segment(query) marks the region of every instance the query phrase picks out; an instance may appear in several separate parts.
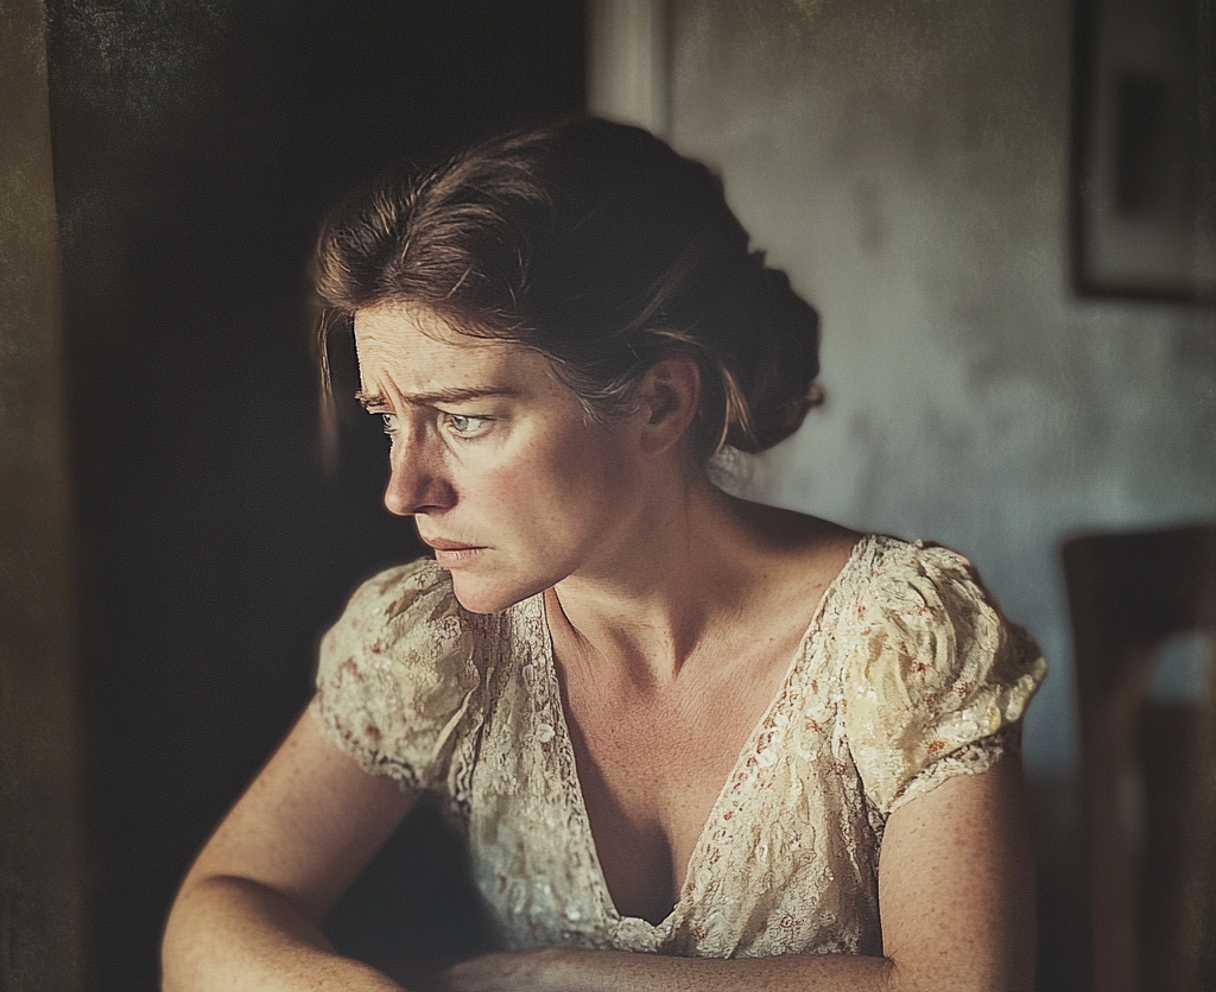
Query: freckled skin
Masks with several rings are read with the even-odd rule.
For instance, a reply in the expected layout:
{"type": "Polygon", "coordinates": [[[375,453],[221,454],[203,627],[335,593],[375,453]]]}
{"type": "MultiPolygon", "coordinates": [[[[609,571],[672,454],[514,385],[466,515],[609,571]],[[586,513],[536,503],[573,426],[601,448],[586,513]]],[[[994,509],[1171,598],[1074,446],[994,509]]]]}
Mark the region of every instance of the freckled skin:
{"type": "Polygon", "coordinates": [[[460,335],[426,314],[388,307],[359,311],[354,322],[363,396],[375,396],[368,409],[389,415],[393,445],[385,503],[393,513],[415,516],[422,539],[446,539],[480,549],[467,555],[438,555],[441,564],[451,568],[456,596],[468,610],[494,612],[550,587],[577,569],[609,568],[612,559],[631,554],[643,469],[629,444],[630,422],[592,422],[576,395],[555,377],[544,357],[515,344],[460,335]],[[503,393],[455,401],[415,402],[416,397],[457,390],[499,390],[503,393]]]}
{"type": "MultiPolygon", "coordinates": [[[[697,408],[699,372],[688,355],[662,358],[647,372],[637,413],[605,425],[589,421],[578,398],[555,378],[544,359],[518,346],[461,336],[424,314],[382,307],[355,315],[364,404],[387,417],[393,444],[386,506],[410,516],[452,574],[456,596],[471,611],[495,611],[544,590],[553,647],[596,850],[614,901],[645,917],[665,914],[680,888],[688,855],[747,735],[772,698],[815,604],[859,535],[809,517],[727,497],[689,469],[681,441],[697,408]]],[[[829,954],[724,961],[561,949],[482,955],[406,984],[416,992],[684,992],[802,992],[1028,992],[1034,975],[1032,877],[1017,759],[1005,759],[983,774],[954,776],[891,813],[884,834],[878,883],[885,958],[829,954]]],[[[308,712],[215,833],[184,880],[165,931],[163,988],[168,992],[254,988],[346,992],[402,992],[397,981],[334,952],[318,926],[327,912],[419,799],[388,777],[368,776],[308,712]]]]}

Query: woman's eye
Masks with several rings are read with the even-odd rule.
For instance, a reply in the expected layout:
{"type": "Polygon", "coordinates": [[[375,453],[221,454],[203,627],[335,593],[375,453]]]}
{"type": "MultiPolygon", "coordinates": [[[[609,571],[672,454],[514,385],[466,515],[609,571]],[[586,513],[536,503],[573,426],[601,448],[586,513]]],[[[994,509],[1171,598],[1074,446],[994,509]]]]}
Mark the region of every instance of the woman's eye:
{"type": "Polygon", "coordinates": [[[384,433],[390,436],[397,434],[398,424],[396,415],[389,413],[380,413],[384,433]]]}
{"type": "Polygon", "coordinates": [[[446,423],[453,434],[462,437],[472,437],[484,432],[489,418],[449,413],[444,415],[446,423]]]}

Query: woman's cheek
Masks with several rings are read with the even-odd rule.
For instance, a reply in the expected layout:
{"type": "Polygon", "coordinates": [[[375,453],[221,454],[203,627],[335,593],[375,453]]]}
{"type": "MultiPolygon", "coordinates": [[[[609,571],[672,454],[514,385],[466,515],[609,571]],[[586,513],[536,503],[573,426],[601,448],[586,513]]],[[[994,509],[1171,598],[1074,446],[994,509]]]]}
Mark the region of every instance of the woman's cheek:
{"type": "Polygon", "coordinates": [[[478,504],[486,507],[498,515],[517,516],[521,514],[533,514],[538,508],[537,503],[542,501],[537,484],[536,469],[529,470],[527,466],[500,466],[480,474],[476,481],[470,484],[467,496],[475,498],[478,504]]]}

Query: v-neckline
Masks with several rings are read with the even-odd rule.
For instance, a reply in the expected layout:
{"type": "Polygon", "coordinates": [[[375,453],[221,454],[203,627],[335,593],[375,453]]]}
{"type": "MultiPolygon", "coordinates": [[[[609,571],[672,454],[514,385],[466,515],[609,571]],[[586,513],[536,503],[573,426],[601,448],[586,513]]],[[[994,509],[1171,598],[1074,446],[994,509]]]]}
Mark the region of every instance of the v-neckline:
{"type": "Polygon", "coordinates": [[[844,576],[853,569],[875,540],[875,535],[864,535],[856,541],[844,563],[824,589],[774,695],[749,734],[710,809],[690,852],[681,888],[669,913],[657,925],[643,918],[620,913],[607,882],[590,822],[590,817],[578,772],[576,757],[563,702],[544,592],[538,595],[543,637],[542,641],[549,697],[554,711],[554,743],[563,752],[572,776],[572,789],[562,791],[565,800],[572,804],[580,835],[578,839],[598,881],[598,895],[613,919],[644,925],[652,931],[661,931],[670,925],[689,896],[694,874],[692,870],[708,843],[707,834],[720,817],[720,809],[736,785],[744,781],[749,772],[749,763],[770,718],[787,698],[792,680],[802,661],[809,653],[827,604],[836,595],[844,576]]]}

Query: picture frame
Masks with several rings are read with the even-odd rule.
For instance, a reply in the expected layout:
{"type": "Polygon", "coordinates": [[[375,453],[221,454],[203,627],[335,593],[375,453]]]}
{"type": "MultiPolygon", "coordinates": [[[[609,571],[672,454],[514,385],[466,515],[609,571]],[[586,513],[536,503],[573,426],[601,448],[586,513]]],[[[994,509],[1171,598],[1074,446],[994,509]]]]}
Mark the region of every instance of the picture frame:
{"type": "Polygon", "coordinates": [[[1075,0],[1074,12],[1070,229],[1071,280],[1077,295],[1216,305],[1216,16],[1208,0],[1075,0]]]}

